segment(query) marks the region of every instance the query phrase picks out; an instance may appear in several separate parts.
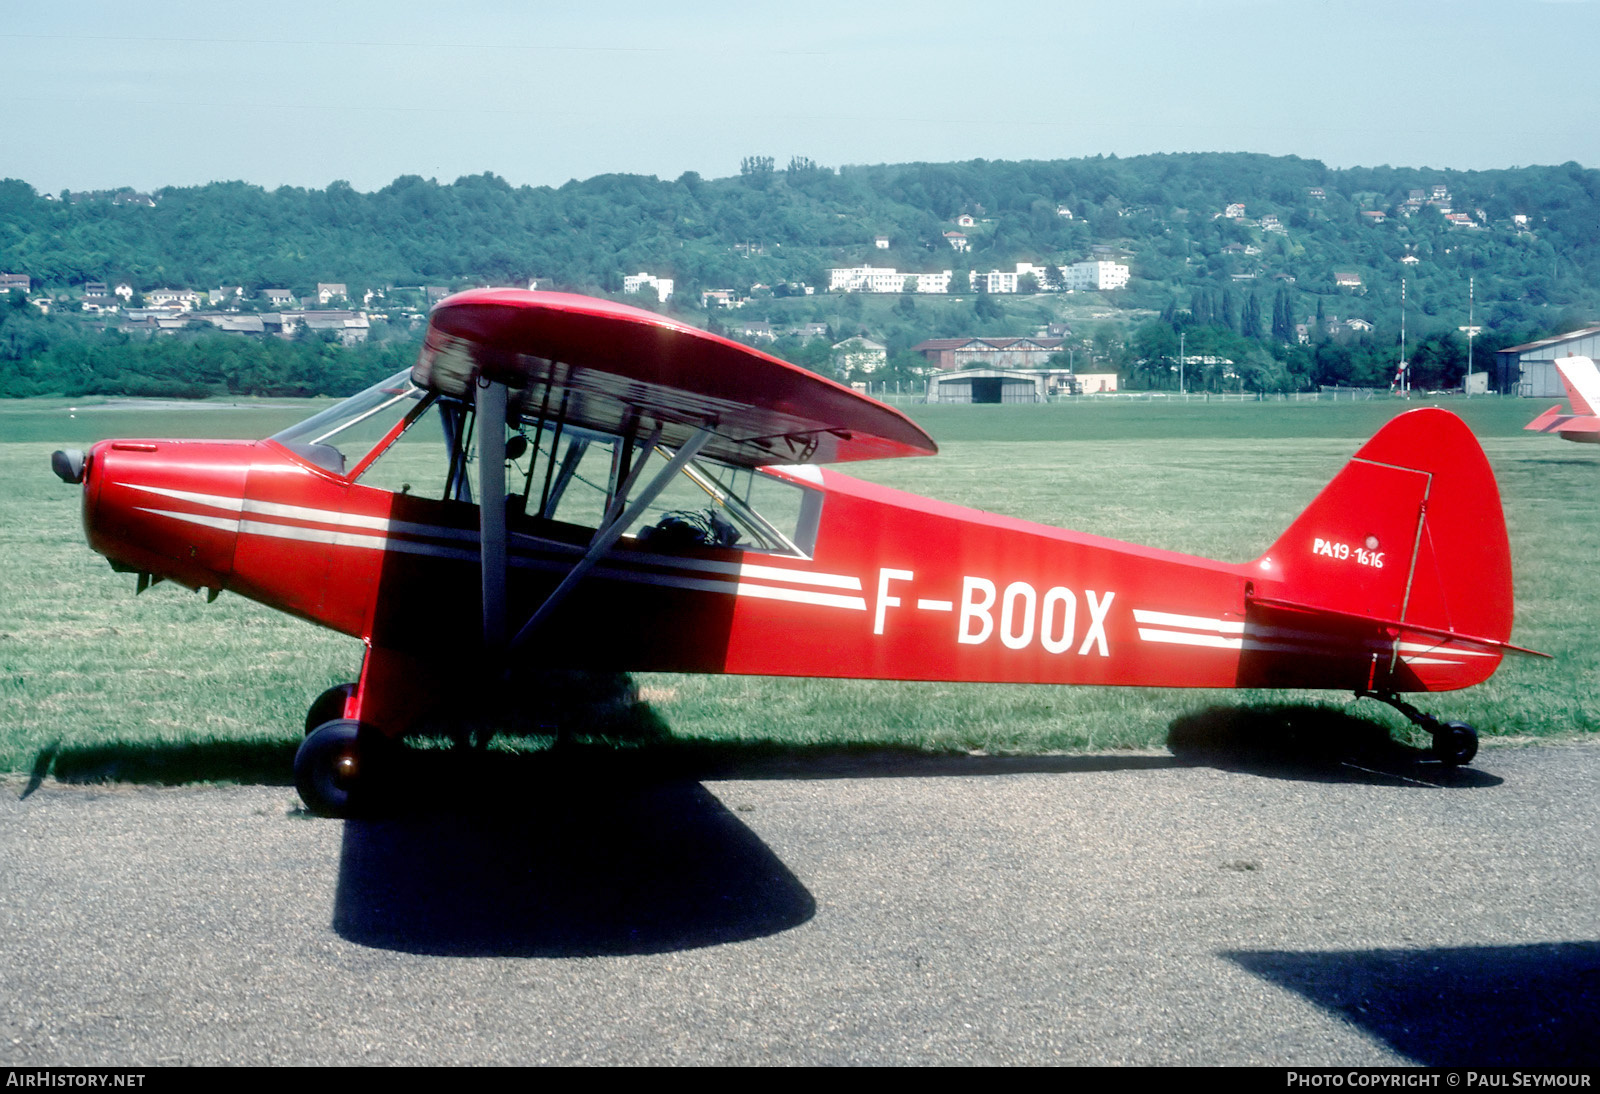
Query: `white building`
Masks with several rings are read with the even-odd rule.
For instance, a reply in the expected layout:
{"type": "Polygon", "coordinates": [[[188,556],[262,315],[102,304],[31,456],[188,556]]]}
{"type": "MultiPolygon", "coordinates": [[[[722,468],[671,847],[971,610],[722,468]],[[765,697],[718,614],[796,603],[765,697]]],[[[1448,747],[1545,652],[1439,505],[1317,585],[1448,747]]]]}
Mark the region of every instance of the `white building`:
{"type": "Polygon", "coordinates": [[[901,293],[906,292],[929,293],[948,293],[953,271],[946,270],[935,273],[902,273],[892,268],[862,267],[832,268],[829,272],[829,292],[844,292],[901,293]]]}
{"type": "Polygon", "coordinates": [[[1067,290],[1083,290],[1106,291],[1126,287],[1130,273],[1129,267],[1123,264],[1107,261],[1085,261],[1062,267],[1061,271],[1067,290]]]}
{"type": "Polygon", "coordinates": [[[904,283],[908,275],[899,273],[896,269],[862,266],[847,268],[830,268],[829,292],[856,292],[897,293],[903,291],[904,283]]]}
{"type": "Polygon", "coordinates": [[[644,272],[634,275],[626,275],[623,279],[623,292],[630,295],[637,294],[646,286],[654,290],[660,303],[665,303],[671,296],[673,292],[674,280],[670,278],[659,278],[644,272]]]}
{"type": "Polygon", "coordinates": [[[1005,272],[993,270],[986,273],[972,272],[972,284],[976,291],[995,294],[1016,293],[1019,275],[1015,272],[1005,272]]]}

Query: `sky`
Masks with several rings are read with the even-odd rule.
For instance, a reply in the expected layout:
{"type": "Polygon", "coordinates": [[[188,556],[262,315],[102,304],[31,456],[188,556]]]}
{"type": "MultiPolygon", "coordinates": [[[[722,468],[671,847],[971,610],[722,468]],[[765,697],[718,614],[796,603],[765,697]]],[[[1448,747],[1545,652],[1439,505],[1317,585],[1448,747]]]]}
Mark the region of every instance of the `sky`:
{"type": "Polygon", "coordinates": [[[619,0],[604,5],[468,0],[453,3],[282,0],[249,6],[170,0],[156,6],[86,0],[52,5],[0,0],[0,177],[21,178],[41,191],[194,185],[219,180],[319,188],[339,179],[368,192],[406,174],[449,180],[490,171],[517,185],[556,185],[609,172],[728,177],[746,155],[805,156],[823,165],[1230,151],[1301,155],[1337,167],[1381,165],[1473,169],[1570,162],[1600,167],[1600,84],[1588,70],[1600,27],[1600,0],[996,0],[986,3],[899,0],[684,6],[619,0]]]}

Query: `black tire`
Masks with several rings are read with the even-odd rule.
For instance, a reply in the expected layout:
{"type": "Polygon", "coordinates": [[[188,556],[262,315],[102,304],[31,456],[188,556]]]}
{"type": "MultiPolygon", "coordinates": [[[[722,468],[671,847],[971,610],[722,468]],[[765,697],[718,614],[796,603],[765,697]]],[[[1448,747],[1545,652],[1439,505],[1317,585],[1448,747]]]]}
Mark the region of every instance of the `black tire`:
{"type": "Polygon", "coordinates": [[[357,686],[354,682],[332,686],[319,695],[309,708],[306,718],[304,731],[307,736],[318,727],[328,722],[343,719],[346,700],[355,692],[357,686]]]}
{"type": "Polygon", "coordinates": [[[1461,766],[1470,763],[1476,755],[1479,747],[1478,735],[1471,725],[1460,722],[1449,722],[1440,730],[1434,733],[1432,739],[1432,751],[1439,762],[1451,766],[1461,766]]]}
{"type": "Polygon", "coordinates": [[[307,736],[297,751],[294,763],[296,787],[307,808],[317,815],[340,818],[360,816],[372,809],[381,781],[386,741],[352,720],[338,719],[322,724],[307,736]]]}

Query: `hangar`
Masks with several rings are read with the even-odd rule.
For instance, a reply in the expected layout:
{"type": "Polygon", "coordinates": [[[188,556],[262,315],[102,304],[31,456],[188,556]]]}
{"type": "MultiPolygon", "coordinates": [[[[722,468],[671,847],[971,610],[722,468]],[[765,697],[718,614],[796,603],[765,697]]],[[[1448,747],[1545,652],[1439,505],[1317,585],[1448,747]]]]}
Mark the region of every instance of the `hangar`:
{"type": "Polygon", "coordinates": [[[1563,398],[1566,393],[1554,363],[1559,357],[1584,356],[1600,359],[1600,326],[1592,326],[1565,334],[1499,350],[1496,354],[1495,387],[1503,393],[1539,398],[1563,398]]]}
{"type": "Polygon", "coordinates": [[[1047,401],[1049,374],[1042,370],[1016,371],[991,368],[976,368],[932,376],[929,381],[927,403],[1041,403],[1047,401]]]}

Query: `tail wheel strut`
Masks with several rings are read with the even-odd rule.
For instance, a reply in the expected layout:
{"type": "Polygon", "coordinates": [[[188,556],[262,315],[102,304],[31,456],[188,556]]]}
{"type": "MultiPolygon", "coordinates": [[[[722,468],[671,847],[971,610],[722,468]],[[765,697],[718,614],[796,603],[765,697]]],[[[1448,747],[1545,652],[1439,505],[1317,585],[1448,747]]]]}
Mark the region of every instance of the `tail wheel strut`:
{"type": "Polygon", "coordinates": [[[1444,722],[1404,701],[1394,694],[1358,690],[1356,698],[1370,698],[1389,705],[1401,713],[1420,729],[1429,734],[1433,755],[1440,763],[1450,766],[1460,766],[1470,763],[1476,756],[1479,744],[1477,731],[1469,724],[1460,721],[1444,722]]]}

